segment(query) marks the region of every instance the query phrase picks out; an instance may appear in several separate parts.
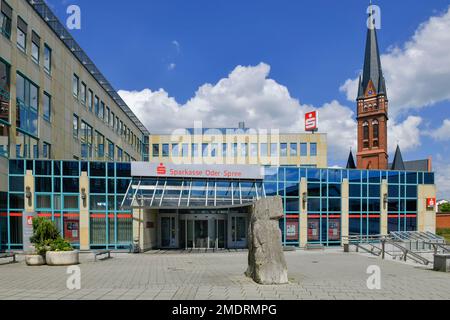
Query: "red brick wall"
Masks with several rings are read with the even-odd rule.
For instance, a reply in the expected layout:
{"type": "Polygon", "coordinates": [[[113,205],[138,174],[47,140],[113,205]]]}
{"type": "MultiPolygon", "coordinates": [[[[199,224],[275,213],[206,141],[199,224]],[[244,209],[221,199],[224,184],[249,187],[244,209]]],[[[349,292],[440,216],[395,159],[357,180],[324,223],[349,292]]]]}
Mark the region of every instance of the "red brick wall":
{"type": "Polygon", "coordinates": [[[437,214],[436,221],[437,230],[438,229],[450,229],[450,213],[446,214],[437,214]]]}

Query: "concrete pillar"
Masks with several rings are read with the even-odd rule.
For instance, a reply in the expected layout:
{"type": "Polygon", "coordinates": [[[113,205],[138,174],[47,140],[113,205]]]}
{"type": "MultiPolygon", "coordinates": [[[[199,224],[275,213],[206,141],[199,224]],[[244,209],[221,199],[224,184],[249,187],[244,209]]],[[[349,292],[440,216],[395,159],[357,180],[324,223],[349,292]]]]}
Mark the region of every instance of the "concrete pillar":
{"type": "Polygon", "coordinates": [[[143,217],[142,219],[143,214],[143,210],[139,208],[133,208],[132,215],[133,213],[133,241],[138,243],[141,252],[143,252],[143,245],[144,241],[143,230],[143,217]]]}
{"type": "Polygon", "coordinates": [[[417,220],[418,224],[418,231],[425,232],[429,232],[436,233],[436,208],[427,208],[427,199],[432,198],[436,198],[436,185],[418,185],[418,216],[417,220]]]}
{"type": "Polygon", "coordinates": [[[387,201],[388,191],[388,184],[387,180],[382,180],[380,198],[380,206],[381,210],[380,221],[380,234],[383,235],[388,235],[388,205],[389,204],[385,203],[385,198],[387,201]]]}
{"type": "Polygon", "coordinates": [[[80,193],[80,206],[79,204],[80,212],[79,224],[80,226],[80,250],[90,250],[90,228],[89,205],[89,179],[86,172],[82,172],[79,183],[80,193]]]}
{"type": "Polygon", "coordinates": [[[307,196],[307,182],[306,178],[302,178],[300,184],[300,216],[299,220],[300,228],[300,247],[306,247],[308,239],[308,225],[307,204],[307,200],[305,203],[303,200],[304,196],[307,196]]]}
{"type": "Polygon", "coordinates": [[[349,238],[348,240],[349,232],[349,183],[348,179],[344,179],[341,185],[341,238],[341,242],[342,246],[343,246],[349,243],[349,238]]]}
{"type": "Polygon", "coordinates": [[[27,169],[24,181],[24,185],[25,191],[24,189],[25,195],[25,212],[29,212],[30,213],[35,212],[35,198],[34,200],[35,194],[35,186],[33,172],[27,169]]]}

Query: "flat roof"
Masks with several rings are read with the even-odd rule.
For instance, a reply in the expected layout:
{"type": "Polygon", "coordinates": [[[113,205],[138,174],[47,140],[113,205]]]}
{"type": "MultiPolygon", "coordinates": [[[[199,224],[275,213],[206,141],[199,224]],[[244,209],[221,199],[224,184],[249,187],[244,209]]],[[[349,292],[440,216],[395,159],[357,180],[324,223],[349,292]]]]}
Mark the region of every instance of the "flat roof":
{"type": "Polygon", "coordinates": [[[123,100],[105,77],[71,35],[47,5],[44,0],[26,0],[29,4],[55,33],[59,38],[101,86],[145,136],[151,134],[129,107],[123,100]]]}

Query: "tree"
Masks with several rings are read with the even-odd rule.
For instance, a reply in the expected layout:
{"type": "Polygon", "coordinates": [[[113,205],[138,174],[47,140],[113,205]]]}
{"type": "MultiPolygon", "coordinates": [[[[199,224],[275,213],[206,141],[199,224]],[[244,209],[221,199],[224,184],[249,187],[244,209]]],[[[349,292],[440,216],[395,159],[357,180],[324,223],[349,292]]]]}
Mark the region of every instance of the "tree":
{"type": "Polygon", "coordinates": [[[440,207],[440,210],[438,211],[442,212],[446,212],[444,213],[450,212],[450,203],[444,203],[446,204],[442,204],[440,207]]]}

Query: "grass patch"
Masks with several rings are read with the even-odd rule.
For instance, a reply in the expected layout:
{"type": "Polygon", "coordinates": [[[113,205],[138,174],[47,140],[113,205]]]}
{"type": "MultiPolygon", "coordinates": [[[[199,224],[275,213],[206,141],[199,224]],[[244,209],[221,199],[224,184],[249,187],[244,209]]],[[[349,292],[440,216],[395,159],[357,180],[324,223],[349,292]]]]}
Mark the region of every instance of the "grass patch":
{"type": "Polygon", "coordinates": [[[437,235],[444,237],[449,244],[450,242],[450,229],[438,229],[437,231],[437,235]]]}

